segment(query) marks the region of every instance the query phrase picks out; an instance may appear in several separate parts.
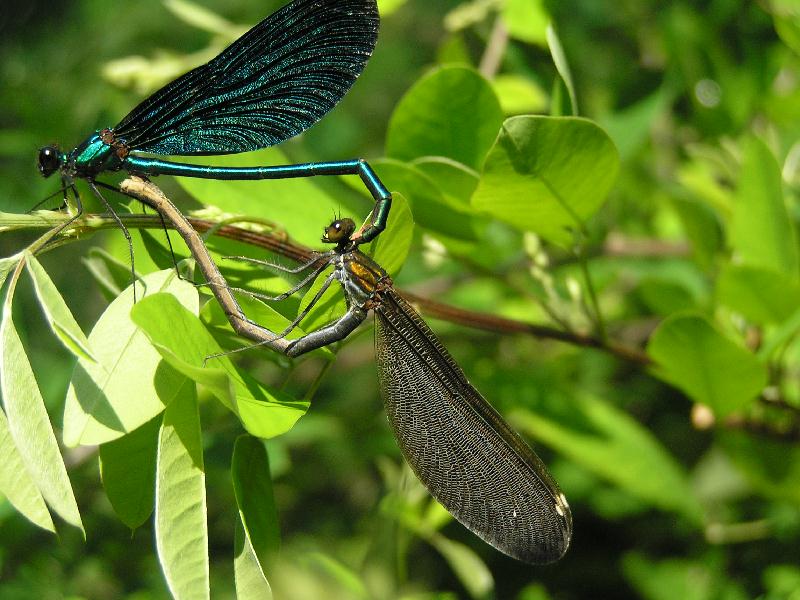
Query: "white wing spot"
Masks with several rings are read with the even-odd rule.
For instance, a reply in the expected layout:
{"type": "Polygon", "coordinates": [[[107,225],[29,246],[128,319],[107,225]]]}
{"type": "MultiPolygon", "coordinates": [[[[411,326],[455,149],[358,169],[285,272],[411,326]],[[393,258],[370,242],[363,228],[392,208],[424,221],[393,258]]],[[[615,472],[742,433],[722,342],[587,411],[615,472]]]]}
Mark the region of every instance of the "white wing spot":
{"type": "Polygon", "coordinates": [[[560,493],[556,501],[555,507],[556,511],[559,515],[559,516],[564,517],[566,513],[566,509],[568,509],[568,504],[566,498],[563,493],[560,493]]]}

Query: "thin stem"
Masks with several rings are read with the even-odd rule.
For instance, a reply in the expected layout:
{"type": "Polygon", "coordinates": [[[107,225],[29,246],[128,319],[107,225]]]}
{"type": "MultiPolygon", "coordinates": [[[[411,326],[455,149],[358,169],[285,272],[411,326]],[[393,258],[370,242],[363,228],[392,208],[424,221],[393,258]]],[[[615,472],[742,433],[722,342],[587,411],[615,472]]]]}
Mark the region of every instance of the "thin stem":
{"type": "Polygon", "coordinates": [[[550,339],[564,342],[579,346],[595,348],[609,353],[624,360],[648,367],[652,362],[648,355],[642,351],[597,337],[519,321],[455,307],[422,297],[403,291],[401,295],[420,309],[424,314],[450,322],[497,333],[518,333],[527,334],[542,339],[550,339]]]}
{"type": "Polygon", "coordinates": [[[493,79],[499,70],[508,42],[508,32],[501,16],[498,16],[495,20],[487,45],[481,59],[479,67],[479,71],[486,79],[493,79]]]}
{"type": "MultiPolygon", "coordinates": [[[[124,182],[126,191],[155,209],[166,211],[164,215],[170,226],[176,229],[192,251],[215,296],[225,311],[233,316],[243,336],[269,346],[274,343],[281,346],[289,342],[273,339],[275,334],[247,320],[205,247],[197,232],[203,233],[213,229],[216,235],[268,250],[286,258],[299,262],[307,262],[315,257],[318,252],[287,239],[285,235],[268,232],[262,233],[229,225],[219,226],[211,220],[184,217],[155,185],[132,177],[124,182]]],[[[462,309],[402,291],[402,295],[415,304],[427,315],[465,326],[497,333],[511,333],[531,335],[540,339],[550,339],[578,346],[595,348],[637,365],[648,366],[651,362],[647,354],[637,348],[615,342],[604,335],[593,336],[462,309]]],[[[95,230],[112,228],[117,226],[110,216],[85,214],[58,238],[47,245],[47,250],[75,240],[76,233],[82,236],[95,230]]],[[[52,227],[66,220],[60,213],[49,211],[52,215],[7,215],[0,213],[0,224],[16,220],[22,228],[52,227]]],[[[120,214],[121,218],[129,228],[162,229],[161,219],[156,215],[120,214]]],[[[586,277],[591,296],[596,299],[590,278],[586,277]]],[[[605,329],[597,328],[605,334],[605,329]]]]}
{"type": "Polygon", "coordinates": [[[584,253],[582,248],[579,248],[579,262],[584,278],[592,309],[593,317],[599,336],[601,340],[607,340],[607,333],[603,317],[599,307],[599,304],[593,281],[588,266],[588,261],[584,253]]]}

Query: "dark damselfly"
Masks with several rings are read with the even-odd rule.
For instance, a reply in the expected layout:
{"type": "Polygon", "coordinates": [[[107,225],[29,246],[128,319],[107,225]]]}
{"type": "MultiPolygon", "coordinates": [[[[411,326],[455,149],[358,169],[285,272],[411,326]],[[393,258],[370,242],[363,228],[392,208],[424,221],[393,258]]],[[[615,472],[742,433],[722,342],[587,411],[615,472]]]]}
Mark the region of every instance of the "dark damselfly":
{"type": "MultiPolygon", "coordinates": [[[[295,288],[268,300],[282,299],[300,289],[326,268],[333,268],[314,298],[293,323],[297,325],[335,279],[343,286],[348,311],[333,323],[288,343],[284,352],[294,357],[343,339],[364,321],[371,309],[376,317],[375,343],[379,385],[390,425],[405,459],[431,494],[460,522],[498,550],[521,561],[540,565],[560,559],[569,547],[572,531],[572,517],[566,498],[540,458],[468,381],[466,376],[421,317],[395,289],[389,276],[378,264],[358,249],[361,240],[354,239],[355,225],[351,219],[338,219],[325,229],[322,241],[336,246],[291,272],[311,271],[295,288]]],[[[236,257],[250,262],[263,263],[244,257],[236,257]]]]}

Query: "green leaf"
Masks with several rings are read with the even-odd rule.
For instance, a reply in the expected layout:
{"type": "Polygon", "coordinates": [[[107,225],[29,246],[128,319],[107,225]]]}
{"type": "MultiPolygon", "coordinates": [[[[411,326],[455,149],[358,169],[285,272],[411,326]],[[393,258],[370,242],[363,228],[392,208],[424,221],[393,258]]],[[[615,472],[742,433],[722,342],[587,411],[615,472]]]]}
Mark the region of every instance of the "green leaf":
{"type": "MultiPolygon", "coordinates": [[[[290,323],[291,319],[278,312],[265,302],[245,294],[238,294],[238,301],[246,317],[269,331],[278,332],[283,332],[290,323]]],[[[211,329],[217,341],[223,345],[226,350],[238,350],[252,343],[242,339],[232,331],[227,317],[217,302],[207,302],[201,312],[201,320],[211,329]]],[[[316,355],[330,360],[334,357],[333,353],[325,347],[314,351],[316,355]]],[[[302,328],[297,327],[287,334],[287,339],[295,339],[306,334],[302,328]]],[[[297,309],[301,300],[297,299],[286,312],[292,316],[296,315],[297,309]]],[[[271,353],[266,357],[273,360],[281,361],[277,354],[271,353]]],[[[281,286],[280,293],[288,288],[285,284],[281,286]]],[[[268,290],[270,294],[279,292],[272,290],[268,290]]]]}
{"type": "Polygon", "coordinates": [[[623,160],[631,159],[635,154],[650,138],[654,123],[660,114],[667,109],[671,96],[664,87],[660,89],[634,104],[620,111],[609,114],[600,119],[600,123],[612,139],[623,160]]]}
{"type": "Polygon", "coordinates": [[[787,500],[796,506],[800,501],[800,448],[783,440],[776,440],[753,436],[748,432],[722,429],[717,435],[721,447],[750,485],[761,494],[771,497],[787,500]]]}
{"type": "MultiPolygon", "coordinates": [[[[79,511],[56,438],[53,432],[43,399],[29,361],[12,319],[12,302],[16,280],[12,280],[3,307],[0,325],[0,394],[3,398],[7,419],[8,429],[27,473],[51,508],[68,523],[80,529],[85,535],[79,511]]],[[[35,498],[31,497],[29,491],[25,504],[27,508],[24,514],[31,515],[36,523],[47,529],[52,529],[52,522],[45,518],[35,498]]],[[[26,493],[22,488],[20,494],[26,493]]]]}
{"type": "Polygon", "coordinates": [[[649,559],[638,553],[629,553],[623,557],[622,565],[626,578],[644,600],[670,600],[676,598],[687,600],[711,600],[724,598],[722,591],[725,584],[724,574],[707,559],[696,561],[678,558],[655,561],[649,559]]]}
{"type": "Polygon", "coordinates": [[[432,534],[426,538],[445,559],[452,570],[472,598],[486,598],[490,596],[494,588],[494,580],[490,571],[486,565],[473,550],[463,544],[449,539],[439,534],[432,534]]]}
{"type": "Polygon", "coordinates": [[[724,243],[722,228],[718,217],[714,210],[708,204],[691,199],[672,197],[672,205],[676,211],[686,233],[693,246],[694,254],[700,264],[705,267],[711,265],[717,253],[723,249],[724,243]]]}
{"type": "Polygon", "coordinates": [[[403,6],[406,2],[406,0],[379,0],[378,4],[381,17],[385,17],[390,14],[394,12],[403,6]]]}
{"type": "Polygon", "coordinates": [[[386,145],[386,155],[403,161],[425,156],[441,156],[448,157],[475,169],[480,167],[502,121],[502,112],[498,101],[489,83],[474,69],[458,66],[436,68],[418,80],[399,102],[390,120],[386,145]]]}
{"type": "Polygon", "coordinates": [[[101,248],[91,248],[87,256],[81,259],[96,282],[100,285],[102,291],[107,300],[111,301],[121,294],[124,289],[131,283],[131,271],[130,266],[120,261],[101,248]]]}
{"type": "Polygon", "coordinates": [[[651,336],[647,349],[648,353],[657,365],[653,370],[654,374],[665,381],[674,385],[696,401],[708,405],[718,417],[723,417],[750,404],[767,383],[767,368],[751,353],[722,334],[702,315],[679,314],[666,319],[651,336]]]}
{"type": "MultiPolygon", "coordinates": [[[[64,413],[64,443],[68,446],[98,444],[108,442],[134,430],[161,412],[170,401],[184,380],[184,376],[176,372],[161,361],[161,357],[131,319],[130,312],[134,305],[132,291],[130,285],[106,310],[95,325],[89,337],[89,343],[98,362],[94,363],[79,359],[74,371],[67,395],[64,413]]],[[[173,269],[145,275],[143,282],[146,288],[144,297],[165,291],[174,294],[184,306],[195,313],[199,310],[198,294],[194,286],[177,278],[173,269]]],[[[142,283],[137,281],[140,291],[142,283]]]]}
{"type": "Polygon", "coordinates": [[[8,257],[0,259],[0,289],[2,289],[4,283],[8,275],[17,265],[24,254],[20,253],[15,255],[8,257]]]}
{"type": "Polygon", "coordinates": [[[545,46],[547,39],[547,28],[550,20],[550,16],[542,0],[504,0],[503,21],[511,37],[529,43],[545,46]]]}
{"type": "Polygon", "coordinates": [[[159,294],[144,299],[138,303],[131,312],[132,321],[138,324],[163,359],[178,372],[205,386],[227,407],[237,415],[248,432],[258,437],[267,438],[279,435],[289,430],[308,408],[308,402],[300,401],[280,392],[270,390],[245,373],[236,369],[228,356],[221,356],[206,360],[209,356],[220,353],[221,349],[199,319],[182,305],[171,294],[159,294]]]}
{"type": "Polygon", "coordinates": [[[29,253],[25,253],[26,266],[33,280],[37,297],[52,331],[62,342],[66,348],[76,356],[91,362],[97,362],[94,357],[89,343],[58,290],[38,260],[29,253]]]}
{"type": "Polygon", "coordinates": [[[169,232],[171,245],[167,243],[166,235],[163,230],[158,231],[161,235],[157,237],[145,229],[138,230],[138,232],[150,259],[160,269],[174,269],[176,264],[188,258],[185,254],[175,253],[175,244],[172,240],[172,236],[177,237],[174,231],[169,232]]]}
{"type": "Polygon", "coordinates": [[[55,528],[43,498],[26,468],[22,457],[13,440],[5,413],[0,410],[0,455],[4,458],[0,463],[0,493],[24,516],[34,524],[48,531],[55,533],[55,528]]]}
{"type": "Polygon", "coordinates": [[[495,77],[491,83],[505,116],[546,112],[548,103],[547,93],[543,90],[532,80],[523,76],[511,74],[503,74],[495,77]]]}
{"type": "Polygon", "coordinates": [[[760,348],[758,349],[757,354],[762,360],[770,360],[775,352],[791,342],[800,330],[800,306],[792,314],[792,315],[775,328],[768,331],[760,348]]]}
{"type": "Polygon", "coordinates": [[[586,220],[600,208],[615,180],[619,166],[619,157],[608,135],[591,121],[572,117],[548,117],[525,116],[508,118],[486,160],[479,185],[472,199],[473,206],[522,230],[532,231],[565,247],[575,240],[570,230],[581,230],[586,220]]]}
{"type": "Polygon", "coordinates": [[[369,598],[370,597],[361,578],[348,567],[338,560],[326,554],[319,552],[310,552],[304,557],[312,566],[326,574],[348,594],[344,597],[355,599],[369,598]]]}
{"type": "Polygon", "coordinates": [[[791,317],[800,305],[800,285],[796,280],[781,273],[753,266],[728,264],[722,269],[717,282],[717,295],[718,301],[738,312],[750,321],[761,324],[772,323],[780,323],[791,317]]]}
{"type": "Polygon", "coordinates": [[[570,400],[555,396],[550,401],[556,403],[568,402],[571,418],[576,418],[586,425],[578,429],[569,428],[532,411],[516,411],[509,417],[519,430],[531,435],[592,472],[612,482],[631,495],[661,509],[680,512],[697,525],[701,521],[702,510],[682,467],[650,432],[627,414],[608,403],[588,396],[580,396],[570,400]]]}
{"type": "Polygon", "coordinates": [[[479,173],[460,163],[445,157],[423,157],[414,160],[411,164],[414,168],[426,175],[430,178],[444,195],[446,200],[452,205],[457,205],[469,208],[471,214],[470,199],[476,188],[479,180],[479,173]]]}
{"type": "Polygon", "coordinates": [[[796,232],[790,220],[784,200],[780,168],[773,154],[763,141],[752,135],[743,141],[743,157],[730,232],[732,246],[744,263],[782,272],[794,278],[798,277],[798,256],[796,232]]]}
{"type": "Polygon", "coordinates": [[[206,497],[201,430],[194,382],[185,380],[172,402],[166,407],[159,436],[157,464],[155,513],[155,539],[160,563],[171,594],[178,600],[186,598],[209,598],[209,566],[206,497]]]}
{"type": "Polygon", "coordinates": [[[150,517],[154,508],[156,463],[159,431],[162,419],[155,418],[117,440],[100,445],[99,454],[102,482],[107,495],[115,512],[126,526],[132,529],[138,528],[150,517]]]}
{"type": "Polygon", "coordinates": [[[262,441],[246,434],[238,437],[235,443],[232,461],[232,474],[234,490],[240,519],[249,542],[262,570],[277,553],[280,543],[280,532],[272,485],[268,455],[262,441]]]}
{"type": "MultiPolygon", "coordinates": [[[[235,215],[266,215],[272,221],[280,224],[291,233],[293,239],[308,245],[319,244],[320,228],[331,221],[331,214],[342,213],[346,216],[355,216],[342,210],[341,203],[326,193],[308,178],[290,178],[277,181],[243,181],[206,179],[186,177],[180,177],[175,180],[188,192],[201,201],[210,204],[235,215]]],[[[286,158],[275,147],[254,152],[220,156],[186,157],[187,162],[219,166],[276,165],[287,164],[286,158]]]]}
{"type": "Polygon", "coordinates": [[[637,290],[638,294],[651,311],[657,314],[668,316],[675,312],[696,308],[697,302],[690,292],[685,286],[670,280],[653,277],[642,280],[637,290]]]}
{"type": "Polygon", "coordinates": [[[273,596],[271,588],[248,537],[242,525],[241,520],[237,518],[234,542],[234,575],[237,600],[272,600],[273,596]]]}
{"type": "Polygon", "coordinates": [[[546,34],[547,43],[555,66],[567,90],[570,99],[572,115],[577,116],[579,112],[576,94],[571,72],[568,62],[558,35],[552,24],[547,25],[546,34]]]}
{"type": "Polygon", "coordinates": [[[408,199],[414,218],[414,222],[424,227],[452,238],[474,240],[476,236],[473,223],[473,211],[471,207],[460,202],[449,199],[439,187],[437,181],[412,164],[389,159],[376,161],[376,167],[381,177],[392,190],[398,192],[408,199]]]}
{"type": "Polygon", "coordinates": [[[797,5],[795,4],[792,9],[786,9],[784,14],[780,11],[776,10],[773,16],[775,29],[782,41],[797,54],[800,54],[800,15],[797,11],[797,5]]]}

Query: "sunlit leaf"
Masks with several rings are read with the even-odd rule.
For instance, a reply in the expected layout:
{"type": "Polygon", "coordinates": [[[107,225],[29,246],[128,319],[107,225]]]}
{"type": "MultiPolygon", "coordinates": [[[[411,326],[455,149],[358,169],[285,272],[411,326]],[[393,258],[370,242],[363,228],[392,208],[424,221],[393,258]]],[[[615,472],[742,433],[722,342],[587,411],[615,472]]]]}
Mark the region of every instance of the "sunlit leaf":
{"type": "Polygon", "coordinates": [[[101,248],[92,248],[82,260],[94,279],[100,286],[107,300],[111,301],[122,293],[122,291],[131,283],[131,271],[130,267],[117,259],[101,248]]]}
{"type": "Polygon", "coordinates": [[[510,74],[503,74],[494,78],[491,83],[505,115],[510,116],[515,115],[546,112],[548,103],[547,93],[538,86],[532,79],[521,76],[510,74]]]}
{"type": "Polygon", "coordinates": [[[258,437],[269,438],[285,432],[304,414],[308,407],[308,402],[297,400],[279,391],[267,389],[246,373],[236,369],[228,356],[209,357],[221,353],[220,348],[198,318],[183,306],[171,294],[161,294],[140,300],[130,313],[133,321],[140,326],[163,359],[176,371],[207,387],[219,400],[239,417],[247,431],[258,437]]]}
{"type": "Polygon", "coordinates": [[[470,597],[478,599],[488,597],[494,588],[494,580],[490,571],[484,562],[467,546],[449,539],[439,534],[433,534],[427,539],[445,559],[468,593],[470,597]]]}
{"type": "Polygon", "coordinates": [[[414,222],[426,228],[452,238],[463,239],[475,239],[473,220],[474,212],[470,206],[448,198],[440,187],[437,180],[427,175],[414,164],[388,159],[376,160],[376,167],[384,180],[391,189],[400,193],[407,199],[413,213],[414,222]]]}
{"type": "Polygon", "coordinates": [[[579,113],[577,98],[574,83],[568,61],[559,37],[553,25],[549,24],[546,29],[546,36],[547,42],[553,61],[560,76],[567,90],[570,100],[572,115],[576,117],[579,113]]]}
{"type": "Polygon", "coordinates": [[[209,566],[206,498],[202,443],[198,408],[194,382],[186,380],[165,411],[159,437],[157,463],[155,512],[155,537],[161,567],[171,593],[176,599],[191,598],[209,598],[209,566]]]}
{"type": "Polygon", "coordinates": [[[240,520],[237,520],[234,543],[234,576],[237,600],[271,600],[273,597],[271,588],[256,554],[240,520]]]}
{"type": "Polygon", "coordinates": [[[502,112],[498,101],[490,85],[478,72],[466,67],[450,66],[435,69],[419,80],[399,102],[391,118],[387,134],[386,153],[389,157],[404,160],[410,160],[425,156],[441,156],[448,157],[475,169],[480,168],[486,153],[494,140],[502,121],[502,112]]]}
{"type": "Polygon", "coordinates": [[[428,176],[451,203],[470,207],[470,199],[479,181],[479,173],[461,163],[445,157],[422,157],[412,161],[411,166],[428,176]]]}
{"type": "Polygon", "coordinates": [[[44,529],[55,533],[55,528],[41,493],[25,467],[23,459],[12,438],[5,413],[0,410],[0,455],[4,456],[0,464],[0,493],[23,515],[33,523],[44,529]]]}
{"type": "Polygon", "coordinates": [[[543,0],[506,0],[504,4],[503,19],[510,36],[525,42],[545,46],[547,41],[547,27],[550,20],[550,16],[543,0]]]}
{"type": "MultiPolygon", "coordinates": [[[[12,318],[12,304],[16,279],[11,284],[3,306],[0,327],[0,389],[7,418],[8,429],[27,473],[51,508],[68,523],[84,531],[79,511],[68,475],[36,379],[12,318]]],[[[33,517],[36,523],[52,530],[52,523],[48,523],[35,497],[31,497],[29,489],[25,512],[33,517]]],[[[26,477],[22,475],[21,484],[25,483],[26,477]]],[[[24,487],[18,492],[26,493],[24,487]]],[[[9,458],[14,458],[13,450],[9,458]]]]}
{"type": "Polygon", "coordinates": [[[394,194],[392,209],[388,219],[387,228],[382,234],[368,245],[360,247],[361,251],[369,255],[388,273],[393,276],[399,272],[408,254],[413,237],[414,229],[414,219],[405,197],[400,194],[394,194]]]}
{"type": "Polygon", "coordinates": [[[762,268],[744,265],[727,265],[720,274],[717,283],[717,293],[718,301],[738,312],[748,319],[756,323],[779,323],[789,318],[800,306],[800,285],[797,280],[780,273],[762,268]]]}
{"type": "MultiPolygon", "coordinates": [[[[280,224],[298,241],[310,245],[318,245],[321,228],[331,220],[331,215],[342,211],[341,202],[326,193],[308,178],[293,178],[271,181],[246,181],[222,180],[182,177],[176,179],[185,190],[201,201],[233,214],[252,215],[268,214],[270,220],[280,224]]],[[[287,164],[287,160],[280,151],[273,147],[251,153],[195,158],[187,157],[186,161],[217,166],[259,166],[287,164]]],[[[368,210],[365,204],[365,215],[368,210]]]]}
{"type": "Polygon", "coordinates": [[[590,121],[578,118],[524,116],[508,118],[487,158],[479,184],[472,199],[473,206],[520,229],[532,231],[552,241],[565,246],[574,241],[574,231],[582,229],[586,220],[600,208],[613,184],[619,167],[619,158],[613,144],[603,130],[590,121]]]}
{"type": "Polygon", "coordinates": [[[623,160],[628,160],[645,144],[650,137],[657,118],[668,106],[670,95],[666,90],[660,89],[634,104],[620,111],[609,114],[600,119],[600,123],[614,142],[623,160]]]}
{"type": "Polygon", "coordinates": [[[788,213],[784,199],[780,167],[771,151],[764,142],[752,135],[743,142],[743,157],[737,190],[730,235],[732,245],[744,263],[783,272],[796,279],[798,272],[798,252],[796,232],[788,213]]]}
{"type": "MultiPolygon", "coordinates": [[[[128,287],[104,312],[89,335],[89,342],[98,363],[78,360],[67,395],[64,413],[64,442],[69,446],[104,443],[130,432],[159,414],[177,392],[185,377],[162,362],[161,357],[131,319],[130,312],[134,306],[132,287],[128,287]]],[[[198,296],[195,286],[179,279],[173,269],[146,275],[143,280],[145,288],[144,297],[161,292],[169,292],[175,295],[183,305],[196,314],[198,310],[198,296]]],[[[140,298],[142,282],[137,282],[140,298]]]]}
{"type": "Polygon", "coordinates": [[[348,592],[348,598],[361,599],[369,598],[366,588],[360,577],[353,571],[340,561],[326,554],[319,552],[311,552],[304,556],[305,560],[326,574],[335,582],[348,592]]]}
{"type": "Polygon", "coordinates": [[[61,341],[67,349],[78,357],[91,362],[95,362],[89,342],[77,323],[60,293],[38,260],[32,254],[25,254],[26,265],[33,280],[37,296],[52,331],[61,341]]]}

